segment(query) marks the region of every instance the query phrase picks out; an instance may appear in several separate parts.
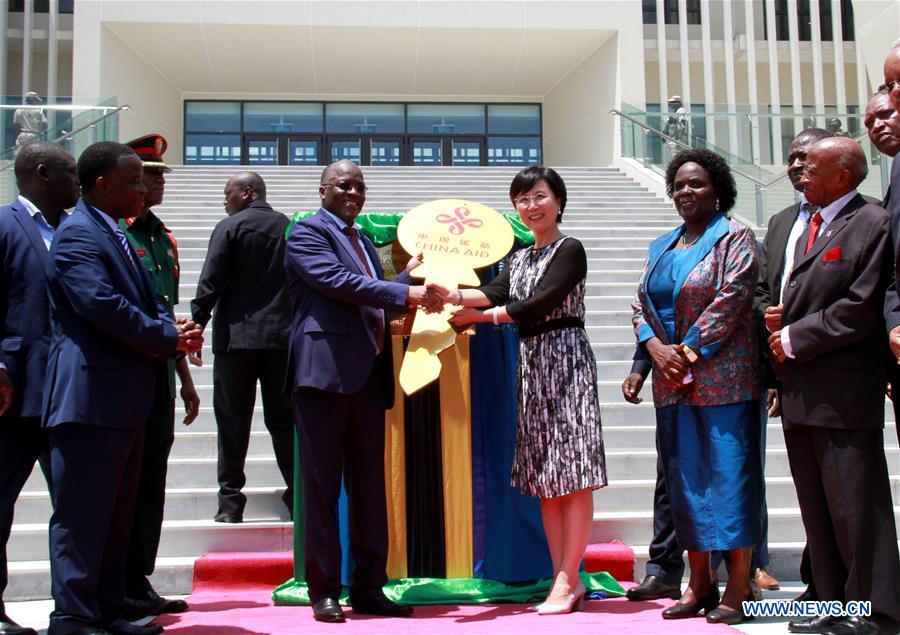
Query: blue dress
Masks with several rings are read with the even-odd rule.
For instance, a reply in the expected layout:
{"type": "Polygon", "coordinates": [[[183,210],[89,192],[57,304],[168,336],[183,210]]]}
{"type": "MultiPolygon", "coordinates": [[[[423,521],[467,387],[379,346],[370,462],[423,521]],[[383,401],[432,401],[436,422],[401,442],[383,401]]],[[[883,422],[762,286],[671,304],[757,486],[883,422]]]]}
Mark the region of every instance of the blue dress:
{"type": "MultiPolygon", "coordinates": [[[[762,531],[761,503],[764,495],[760,451],[760,412],[758,399],[738,403],[715,406],[674,405],[656,409],[659,447],[677,538],[682,547],[690,551],[708,552],[753,546],[759,541],[762,531]]],[[[674,297],[676,279],[684,279],[683,267],[689,266],[688,249],[665,251],[647,282],[647,289],[670,343],[676,343],[674,297]]]]}

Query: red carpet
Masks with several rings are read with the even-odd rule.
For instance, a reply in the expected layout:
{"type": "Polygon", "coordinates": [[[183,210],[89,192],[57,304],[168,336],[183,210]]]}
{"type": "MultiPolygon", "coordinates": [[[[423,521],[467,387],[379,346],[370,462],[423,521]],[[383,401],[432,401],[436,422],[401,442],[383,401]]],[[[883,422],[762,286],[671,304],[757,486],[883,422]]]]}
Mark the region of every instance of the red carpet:
{"type": "MultiPolygon", "coordinates": [[[[347,611],[348,622],[342,626],[314,622],[310,607],[274,607],[271,597],[272,589],[292,576],[292,553],[281,553],[227,553],[209,554],[197,560],[194,575],[194,591],[188,599],[191,610],[183,614],[162,616],[154,622],[165,627],[167,633],[189,635],[264,635],[334,633],[427,633],[434,635],[444,632],[501,634],[505,633],[558,635],[562,632],[605,632],[640,635],[716,634],[738,633],[735,629],[721,625],[708,625],[703,618],[664,622],[659,613],[673,601],[635,603],[619,598],[583,602],[581,611],[566,616],[539,616],[521,604],[423,606],[415,608],[415,617],[411,619],[391,619],[353,615],[352,610],[347,611]]],[[[586,570],[606,570],[621,578],[630,579],[634,560],[630,549],[618,543],[591,545],[585,555],[586,570]]]]}
{"type": "Polygon", "coordinates": [[[165,627],[167,633],[189,635],[264,635],[336,633],[427,633],[434,635],[441,633],[517,633],[557,635],[570,632],[593,633],[601,632],[628,635],[728,634],[738,632],[728,626],[707,624],[702,618],[664,622],[659,612],[673,601],[634,603],[621,598],[585,602],[581,611],[565,616],[539,616],[520,604],[440,606],[416,607],[414,617],[410,619],[393,619],[364,616],[354,617],[352,611],[347,612],[348,622],[343,625],[324,624],[313,621],[311,607],[274,607],[268,590],[250,589],[244,591],[202,592],[192,594],[188,600],[192,610],[183,614],[162,616],[154,622],[165,627]]]}

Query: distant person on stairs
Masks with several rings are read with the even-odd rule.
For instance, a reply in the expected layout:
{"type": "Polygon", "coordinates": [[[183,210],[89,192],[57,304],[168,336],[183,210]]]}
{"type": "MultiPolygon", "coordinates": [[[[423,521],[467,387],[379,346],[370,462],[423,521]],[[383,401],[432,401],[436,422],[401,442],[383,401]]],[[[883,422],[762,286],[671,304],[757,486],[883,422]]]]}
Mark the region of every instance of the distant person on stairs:
{"type": "MultiPolygon", "coordinates": [[[[182,355],[159,366],[160,375],[156,384],[157,390],[150,418],[146,426],[137,503],[126,563],[125,619],[136,620],[152,614],[184,612],[188,607],[184,600],[169,600],[158,595],[147,578],[153,573],[159,545],[164,513],[167,462],[174,439],[175,409],[175,373],[179,378],[186,415],[182,421],[186,426],[194,421],[199,411],[200,402],[191,376],[186,358],[182,355]]],[[[143,173],[142,181],[147,191],[141,212],[135,217],[119,220],[119,225],[154,284],[157,300],[165,306],[171,317],[175,319],[174,308],[178,301],[179,266],[176,242],[171,232],[150,208],[162,203],[165,186],[165,173],[171,171],[162,158],[168,144],[162,135],[150,134],[127,143],[142,159],[143,173]]]]}
{"type": "Polygon", "coordinates": [[[704,610],[707,622],[734,624],[743,621],[742,601],[753,598],[750,586],[751,551],[763,533],[760,512],[763,494],[763,478],[760,457],[760,400],[759,351],[752,316],[752,300],[758,276],[757,246],[753,231],[726,216],[735,203],[736,189],[730,168],[721,157],[707,150],[688,150],[675,155],[666,172],[667,190],[685,223],[652,242],[633,304],[633,321],[637,340],[652,360],[659,450],[678,543],[689,551],[690,577],[688,588],[676,604],[662,612],[665,619],[691,618],[704,610]],[[720,602],[718,585],[711,579],[709,552],[730,550],[731,574],[720,602]]]}
{"type": "Polygon", "coordinates": [[[288,218],[266,203],[266,183],[255,172],[240,172],[229,178],[224,189],[226,218],[218,223],[213,231],[191,309],[195,321],[205,327],[212,318],[213,384],[213,405],[218,433],[218,508],[214,521],[229,523],[242,523],[247,496],[241,491],[247,481],[244,470],[258,381],[261,389],[265,425],[271,435],[276,461],[286,486],[282,499],[289,512],[293,513],[293,427],[289,397],[285,390],[290,322],[290,305],[283,261],[288,218]]]}

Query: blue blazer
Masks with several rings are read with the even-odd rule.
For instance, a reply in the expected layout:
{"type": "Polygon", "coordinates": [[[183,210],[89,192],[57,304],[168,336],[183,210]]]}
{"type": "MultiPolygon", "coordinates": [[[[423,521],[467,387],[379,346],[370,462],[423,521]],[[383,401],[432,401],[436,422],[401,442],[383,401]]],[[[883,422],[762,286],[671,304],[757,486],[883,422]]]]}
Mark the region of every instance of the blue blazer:
{"type": "Polygon", "coordinates": [[[47,290],[51,267],[49,252],[27,208],[17,201],[11,205],[0,207],[0,313],[2,328],[0,335],[0,360],[5,363],[14,388],[13,402],[0,424],[17,417],[40,417],[50,339],[49,306],[47,290]]]}
{"type": "Polygon", "coordinates": [[[401,282],[386,282],[378,254],[368,237],[359,236],[375,268],[376,280],[365,274],[341,232],[321,209],[316,214],[296,223],[290,233],[286,244],[285,263],[293,310],[289,352],[290,391],[307,387],[343,394],[354,394],[362,388],[375,369],[382,384],[386,408],[393,403],[393,375],[390,339],[389,316],[385,315],[385,335],[376,369],[375,323],[379,319],[377,309],[405,311],[408,285],[402,282],[409,279],[405,273],[398,278],[401,282]]]}
{"type": "Polygon", "coordinates": [[[51,246],[50,296],[52,337],[42,422],[48,427],[71,422],[114,428],[127,428],[143,425],[150,413],[157,379],[166,375],[157,372],[157,363],[175,353],[179,333],[164,306],[157,300],[152,282],[142,266],[133,266],[117,237],[104,219],[83,200],[79,200],[74,212],[56,233],[51,246]]]}

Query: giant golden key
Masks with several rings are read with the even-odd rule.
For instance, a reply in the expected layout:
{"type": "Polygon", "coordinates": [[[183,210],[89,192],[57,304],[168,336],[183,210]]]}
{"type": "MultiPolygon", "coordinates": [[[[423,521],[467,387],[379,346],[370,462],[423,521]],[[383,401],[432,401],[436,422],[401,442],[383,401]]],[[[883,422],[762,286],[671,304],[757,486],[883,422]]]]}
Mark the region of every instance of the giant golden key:
{"type": "MultiPolygon", "coordinates": [[[[440,199],[419,205],[405,214],[398,227],[398,239],[405,250],[412,255],[423,254],[423,263],[410,274],[414,277],[424,279],[425,284],[434,283],[448,289],[480,285],[475,269],[495,263],[505,256],[513,245],[514,235],[509,223],[497,211],[478,203],[460,199],[440,199]]],[[[447,304],[442,312],[429,314],[421,310],[416,313],[399,377],[400,385],[406,394],[410,395],[438,378],[441,368],[439,353],[455,343],[456,333],[449,322],[454,306],[447,304]]]]}

